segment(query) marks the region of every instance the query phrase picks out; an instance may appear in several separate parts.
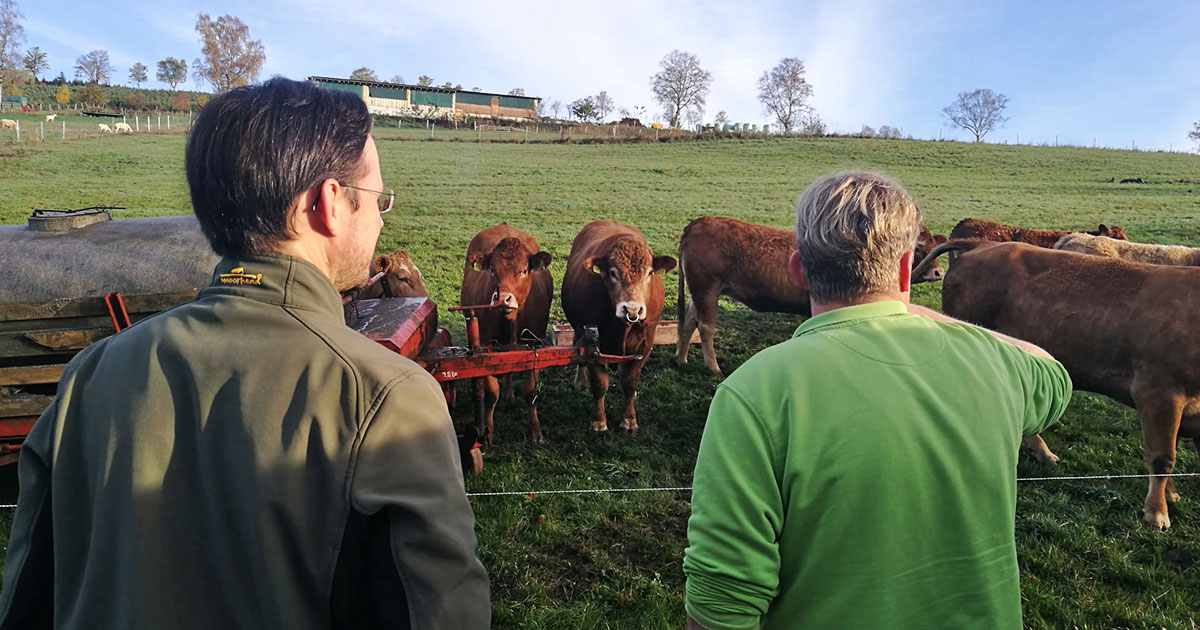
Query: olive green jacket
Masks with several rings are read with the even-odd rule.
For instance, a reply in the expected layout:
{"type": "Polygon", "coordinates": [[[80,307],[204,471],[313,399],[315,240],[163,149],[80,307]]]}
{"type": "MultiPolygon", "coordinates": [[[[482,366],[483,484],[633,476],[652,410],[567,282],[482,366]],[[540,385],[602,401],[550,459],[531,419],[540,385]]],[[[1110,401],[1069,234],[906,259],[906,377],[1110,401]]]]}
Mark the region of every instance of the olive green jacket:
{"type": "Polygon", "coordinates": [[[439,385],[417,365],[371,342],[344,325],[339,294],[323,273],[305,261],[283,256],[260,256],[218,264],[211,286],[200,291],[196,300],[148,319],[81,352],[66,368],[55,401],[36,422],[20,453],[20,501],[13,521],[0,602],[0,628],[323,628],[338,627],[487,628],[490,620],[489,585],[480,561],[452,426],[439,385]]]}

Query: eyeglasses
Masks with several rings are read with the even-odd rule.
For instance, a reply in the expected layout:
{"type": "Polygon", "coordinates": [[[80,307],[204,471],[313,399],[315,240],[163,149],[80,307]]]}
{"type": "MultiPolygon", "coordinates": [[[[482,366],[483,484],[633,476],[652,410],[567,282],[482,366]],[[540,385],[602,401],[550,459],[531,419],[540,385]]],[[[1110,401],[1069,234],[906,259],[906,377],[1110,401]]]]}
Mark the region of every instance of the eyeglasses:
{"type": "Polygon", "coordinates": [[[378,203],[379,213],[382,214],[389,212],[393,207],[395,198],[395,191],[391,189],[384,191],[377,191],[350,185],[342,184],[343,187],[364,191],[364,192],[375,193],[379,195],[378,203]]]}

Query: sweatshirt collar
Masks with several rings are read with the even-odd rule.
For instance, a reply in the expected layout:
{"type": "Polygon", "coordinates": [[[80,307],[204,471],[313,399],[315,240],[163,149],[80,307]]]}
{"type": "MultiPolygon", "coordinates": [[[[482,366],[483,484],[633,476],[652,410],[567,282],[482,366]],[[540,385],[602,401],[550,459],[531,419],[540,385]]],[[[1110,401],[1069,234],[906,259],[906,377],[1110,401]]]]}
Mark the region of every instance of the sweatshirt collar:
{"type": "Polygon", "coordinates": [[[198,298],[213,295],[232,295],[245,297],[267,303],[327,313],[341,319],[343,315],[341,297],[328,277],[311,263],[295,257],[274,253],[264,253],[234,257],[230,256],[222,258],[215,268],[211,285],[198,293],[198,298]]]}
{"type": "Polygon", "coordinates": [[[792,336],[797,337],[825,328],[842,324],[868,319],[907,314],[908,310],[903,302],[896,300],[884,300],[835,309],[810,318],[803,323],[792,336]]]}

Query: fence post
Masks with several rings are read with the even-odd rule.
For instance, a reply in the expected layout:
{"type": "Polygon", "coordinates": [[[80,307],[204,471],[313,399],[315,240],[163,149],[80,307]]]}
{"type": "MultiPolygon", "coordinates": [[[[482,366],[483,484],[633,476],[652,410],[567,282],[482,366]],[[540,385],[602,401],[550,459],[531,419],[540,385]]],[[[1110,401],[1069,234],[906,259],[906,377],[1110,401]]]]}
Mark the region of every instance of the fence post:
{"type": "Polygon", "coordinates": [[[20,121],[16,121],[16,142],[20,142],[20,121]]]}
{"type": "Polygon", "coordinates": [[[167,117],[167,128],[169,131],[171,127],[170,124],[170,114],[168,114],[167,117]]]}
{"type": "Polygon", "coordinates": [[[62,123],[62,139],[65,140],[65,119],[62,123]]]}
{"type": "Polygon", "coordinates": [[[39,134],[40,140],[44,141],[45,140],[44,131],[44,121],[40,122],[39,123],[39,134]]]}
{"type": "Polygon", "coordinates": [[[136,131],[140,131],[140,117],[135,117],[135,129],[136,131]]]}
{"type": "Polygon", "coordinates": [[[162,117],[160,112],[157,117],[157,126],[161,131],[162,125],[162,117]]]}

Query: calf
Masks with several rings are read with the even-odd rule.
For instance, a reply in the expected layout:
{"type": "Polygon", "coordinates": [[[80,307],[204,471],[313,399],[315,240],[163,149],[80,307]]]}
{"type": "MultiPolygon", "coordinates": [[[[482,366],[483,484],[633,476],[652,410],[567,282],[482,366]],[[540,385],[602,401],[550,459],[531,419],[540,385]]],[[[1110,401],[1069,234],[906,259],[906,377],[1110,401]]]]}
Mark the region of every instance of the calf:
{"type": "MultiPolygon", "coordinates": [[[[573,241],[562,286],[562,307],[574,330],[576,343],[583,339],[586,327],[593,326],[599,330],[599,349],[605,354],[640,355],[641,359],[622,363],[620,368],[624,407],[621,428],[632,433],[638,429],[635,402],[641,371],[653,347],[654,335],[664,304],[664,290],[661,274],[676,268],[676,259],[667,255],[655,256],[641,232],[633,226],[613,221],[594,221],[583,228],[573,241]]],[[[604,397],[609,383],[608,373],[603,365],[591,365],[586,369],[594,402],[591,425],[593,431],[607,431],[604,397]]]]}
{"type": "MultiPolygon", "coordinates": [[[[1045,248],[1053,248],[1057,241],[1071,232],[1064,230],[1033,230],[1010,226],[981,219],[967,218],[960,221],[952,230],[949,239],[979,239],[996,242],[1023,242],[1045,248]]],[[[1129,240],[1121,226],[1108,226],[1100,224],[1097,230],[1085,233],[1094,236],[1106,236],[1122,240],[1129,240]]]]}
{"type": "MultiPolygon", "coordinates": [[[[516,345],[527,332],[538,339],[546,337],[553,290],[553,280],[547,268],[552,260],[551,254],[541,251],[537,242],[531,235],[502,222],[478,233],[468,244],[459,305],[501,304],[499,308],[477,311],[481,343],[497,343],[503,345],[516,345]]],[[[521,393],[527,407],[529,420],[529,441],[541,444],[543,438],[537,413],[537,392],[538,370],[526,371],[521,393]]],[[[486,445],[491,443],[493,431],[493,415],[500,391],[498,378],[487,376],[485,382],[485,408],[483,425],[480,429],[481,439],[486,445]]]]}
{"type": "Polygon", "coordinates": [[[0,119],[0,128],[13,129],[18,129],[18,124],[16,120],[10,119],[0,119]]]}
{"type": "MultiPolygon", "coordinates": [[[[699,328],[705,364],[714,375],[721,375],[713,345],[719,295],[726,295],[759,312],[777,312],[810,315],[809,297],[806,289],[795,282],[788,270],[788,259],[796,248],[794,234],[790,231],[723,217],[702,217],[689,223],[680,239],[679,254],[680,269],[678,303],[679,337],[676,353],[677,362],[686,363],[693,331],[699,328]],[[687,301],[685,289],[691,287],[691,299],[687,301]]],[[[914,256],[915,266],[945,237],[932,235],[922,224],[914,256]]],[[[913,282],[937,281],[943,273],[936,260],[921,276],[913,275],[913,282]]]]}
{"type": "Polygon", "coordinates": [[[1200,249],[1182,246],[1136,243],[1080,233],[1072,233],[1061,238],[1055,245],[1055,249],[1102,256],[1152,264],[1187,266],[1200,266],[1200,249]]]}
{"type": "Polygon", "coordinates": [[[397,249],[389,254],[376,256],[369,267],[368,281],[365,286],[343,292],[354,299],[367,299],[413,297],[423,297],[428,295],[421,272],[412,260],[406,250],[397,249]]]}
{"type": "Polygon", "coordinates": [[[123,123],[115,123],[113,128],[116,133],[133,133],[133,128],[126,123],[122,122],[123,123]]]}
{"type": "MultiPolygon", "coordinates": [[[[931,252],[932,257],[952,248],[964,252],[946,275],[943,288],[944,313],[1042,346],[1066,366],[1076,389],[1101,393],[1138,410],[1146,464],[1151,474],[1168,474],[1174,469],[1177,438],[1200,439],[1200,335],[1192,316],[1200,309],[1200,269],[1153,265],[1041,248],[1019,243],[994,244],[983,241],[951,241],[931,252]]],[[[1166,504],[1179,498],[1170,477],[1153,477],[1144,505],[1144,520],[1162,531],[1171,526],[1166,504]]]]}
{"type": "Polygon", "coordinates": [[[50,114],[45,116],[45,122],[50,122],[54,121],[57,115],[58,114],[50,114]]]}
{"type": "Polygon", "coordinates": [[[113,130],[108,125],[100,122],[97,126],[98,130],[103,133],[113,133],[113,130]]]}

